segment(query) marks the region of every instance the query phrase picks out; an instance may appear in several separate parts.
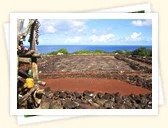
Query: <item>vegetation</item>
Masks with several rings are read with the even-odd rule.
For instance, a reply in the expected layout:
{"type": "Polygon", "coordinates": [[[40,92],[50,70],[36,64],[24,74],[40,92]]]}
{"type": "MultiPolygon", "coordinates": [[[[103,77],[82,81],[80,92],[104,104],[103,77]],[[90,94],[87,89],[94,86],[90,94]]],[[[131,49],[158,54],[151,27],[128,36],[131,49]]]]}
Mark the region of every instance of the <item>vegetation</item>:
{"type": "Polygon", "coordinates": [[[73,53],[74,54],[98,54],[107,53],[105,51],[101,50],[80,50],[73,53]]]}
{"type": "Polygon", "coordinates": [[[115,50],[117,51],[113,51],[112,53],[116,53],[120,54],[131,55],[133,53],[131,51],[125,50],[115,50]]]}
{"type": "Polygon", "coordinates": [[[150,49],[148,49],[144,47],[141,47],[137,49],[132,52],[132,55],[137,55],[142,56],[151,57],[152,55],[152,50],[150,49]]]}
{"type": "MultiPolygon", "coordinates": [[[[141,47],[133,51],[125,50],[118,50],[111,52],[106,52],[102,50],[81,50],[71,53],[75,55],[80,55],[85,54],[89,55],[92,54],[90,55],[105,54],[112,54],[110,53],[114,54],[118,53],[116,54],[131,55],[135,55],[142,56],[151,57],[152,55],[152,50],[150,49],[148,49],[144,47],[141,47]]],[[[49,55],[58,55],[58,53],[66,54],[70,54],[67,49],[63,48],[64,49],[59,49],[59,50],[48,53],[46,54],[49,55]]]]}
{"type": "Polygon", "coordinates": [[[68,54],[68,50],[64,48],[63,49],[59,49],[59,50],[48,53],[46,54],[49,55],[57,55],[59,53],[68,54]]]}

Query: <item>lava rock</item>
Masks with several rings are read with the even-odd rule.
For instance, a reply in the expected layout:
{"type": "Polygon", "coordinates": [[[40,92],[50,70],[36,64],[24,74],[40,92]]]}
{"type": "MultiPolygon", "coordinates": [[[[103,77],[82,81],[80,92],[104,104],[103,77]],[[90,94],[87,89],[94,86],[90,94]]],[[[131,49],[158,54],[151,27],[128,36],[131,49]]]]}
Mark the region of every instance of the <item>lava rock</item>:
{"type": "Polygon", "coordinates": [[[53,109],[63,109],[63,107],[60,100],[52,100],[51,104],[50,102],[50,107],[48,108],[53,109]]]}
{"type": "Polygon", "coordinates": [[[103,99],[98,99],[94,102],[101,106],[105,105],[103,104],[108,100],[103,99]]]}
{"type": "Polygon", "coordinates": [[[103,106],[107,109],[113,109],[115,107],[115,103],[111,101],[106,101],[103,106]]]}
{"type": "Polygon", "coordinates": [[[74,109],[78,107],[79,107],[79,103],[73,101],[67,100],[63,106],[64,109],[74,109]]]}
{"type": "Polygon", "coordinates": [[[97,96],[100,100],[103,96],[103,93],[97,93],[97,96]]]}
{"type": "Polygon", "coordinates": [[[41,109],[49,109],[50,105],[51,99],[43,96],[42,98],[41,105],[41,109]]]}
{"type": "Polygon", "coordinates": [[[50,88],[46,88],[45,90],[44,88],[45,95],[49,98],[53,98],[54,94],[51,90],[50,88]]]}
{"type": "Polygon", "coordinates": [[[63,91],[60,91],[59,96],[59,98],[66,98],[67,94],[63,91]]]}
{"type": "Polygon", "coordinates": [[[76,92],[73,93],[76,98],[81,99],[82,97],[82,95],[80,93],[76,92]]]}
{"type": "Polygon", "coordinates": [[[110,100],[112,97],[113,96],[109,93],[105,93],[102,97],[103,99],[110,100]]]}
{"type": "Polygon", "coordinates": [[[94,93],[90,91],[87,90],[83,92],[83,96],[90,96],[90,97],[94,96],[94,93]]]}
{"type": "Polygon", "coordinates": [[[55,97],[59,97],[59,93],[61,93],[59,91],[55,91],[54,94],[55,97]]]}

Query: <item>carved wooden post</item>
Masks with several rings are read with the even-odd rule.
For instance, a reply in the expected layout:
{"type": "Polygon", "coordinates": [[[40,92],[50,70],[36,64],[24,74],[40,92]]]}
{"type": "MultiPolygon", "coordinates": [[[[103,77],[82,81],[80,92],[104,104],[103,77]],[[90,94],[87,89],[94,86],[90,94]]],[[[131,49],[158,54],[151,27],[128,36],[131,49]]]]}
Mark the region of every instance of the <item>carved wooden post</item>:
{"type": "MultiPolygon", "coordinates": [[[[36,55],[36,43],[37,39],[35,38],[37,38],[36,33],[37,35],[35,28],[36,26],[37,28],[36,24],[37,26],[37,21],[35,20],[31,27],[30,36],[30,41],[29,39],[30,45],[30,50],[34,50],[36,55]]],[[[38,73],[38,72],[37,57],[32,55],[31,59],[32,61],[32,71],[34,80],[37,81],[39,80],[38,73]]]]}
{"type": "MultiPolygon", "coordinates": [[[[17,37],[18,41],[17,40],[19,52],[18,53],[18,58],[19,64],[21,63],[31,64],[30,65],[32,73],[32,75],[30,71],[28,75],[25,70],[23,72],[18,68],[18,80],[22,82],[22,86],[27,78],[30,77],[30,74],[33,76],[35,86],[29,91],[25,94],[23,95],[22,93],[23,97],[19,97],[19,94],[18,97],[18,109],[20,105],[21,107],[23,103],[24,105],[28,99],[29,98],[31,98],[32,94],[35,91],[33,90],[37,90],[38,86],[40,82],[39,83],[38,71],[37,58],[38,58],[41,56],[37,53],[36,48],[36,44],[38,44],[38,33],[39,23],[37,19],[32,19],[28,21],[30,22],[29,23],[27,27],[24,31],[23,28],[24,30],[23,26],[24,20],[18,20],[18,24],[17,29],[18,27],[18,33],[17,37]],[[30,45],[29,50],[25,50],[23,44],[23,42],[25,38],[28,34],[30,34],[29,39],[30,45]],[[20,46],[22,46],[23,49],[22,50],[20,46]],[[24,77],[23,80],[20,78],[24,77]],[[23,45],[20,45],[21,44],[23,45]]],[[[20,67],[19,65],[17,66],[20,67]]],[[[20,91],[19,89],[18,92],[20,91]]]]}
{"type": "Polygon", "coordinates": [[[31,27],[30,34],[30,40],[29,38],[30,46],[30,50],[34,50],[36,53],[36,40],[35,38],[36,36],[35,37],[36,33],[35,28],[36,22],[35,20],[31,27]]]}

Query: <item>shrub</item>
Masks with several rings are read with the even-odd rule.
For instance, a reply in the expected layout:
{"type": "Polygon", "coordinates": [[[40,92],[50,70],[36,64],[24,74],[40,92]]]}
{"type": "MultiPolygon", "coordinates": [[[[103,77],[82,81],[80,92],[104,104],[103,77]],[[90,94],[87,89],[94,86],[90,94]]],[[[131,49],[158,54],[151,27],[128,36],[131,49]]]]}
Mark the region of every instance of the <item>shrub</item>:
{"type": "Polygon", "coordinates": [[[80,50],[73,53],[74,54],[98,54],[105,53],[105,51],[99,50],[92,50],[94,51],[88,50],[80,50]]]}
{"type": "Polygon", "coordinates": [[[144,47],[141,47],[137,49],[132,52],[132,55],[137,55],[142,56],[151,57],[152,55],[152,50],[150,49],[148,49],[144,47]]]}
{"type": "Polygon", "coordinates": [[[113,53],[115,53],[127,55],[131,55],[133,53],[131,51],[125,50],[117,50],[112,52],[113,53]]]}
{"type": "Polygon", "coordinates": [[[60,49],[59,50],[48,53],[46,54],[51,55],[57,55],[59,53],[68,54],[68,50],[64,48],[60,49]]]}

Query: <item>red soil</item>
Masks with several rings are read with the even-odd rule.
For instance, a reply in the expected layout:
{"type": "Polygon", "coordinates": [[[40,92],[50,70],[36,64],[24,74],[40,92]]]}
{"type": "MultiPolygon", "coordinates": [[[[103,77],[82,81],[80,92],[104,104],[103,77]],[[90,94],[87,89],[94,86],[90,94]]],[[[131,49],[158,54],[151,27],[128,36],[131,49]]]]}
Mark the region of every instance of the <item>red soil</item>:
{"type": "Polygon", "coordinates": [[[57,78],[55,79],[42,79],[47,83],[46,87],[50,87],[52,91],[61,90],[66,91],[70,91],[74,92],[74,91],[78,92],[82,92],[87,90],[95,92],[99,92],[106,93],[104,92],[110,93],[114,93],[118,92],[122,95],[137,94],[146,94],[151,92],[150,90],[140,87],[133,85],[130,84],[119,80],[112,79],[108,79],[84,78],[57,78]]]}

